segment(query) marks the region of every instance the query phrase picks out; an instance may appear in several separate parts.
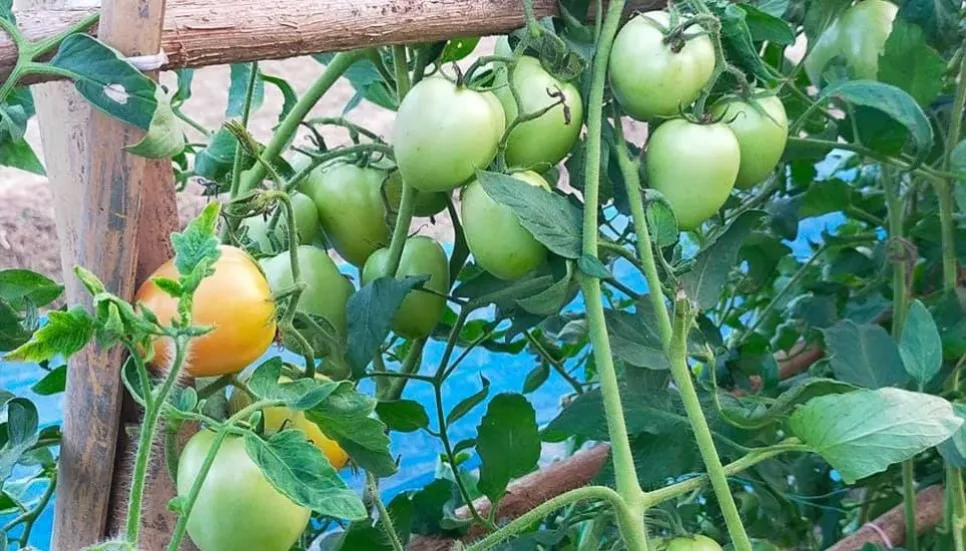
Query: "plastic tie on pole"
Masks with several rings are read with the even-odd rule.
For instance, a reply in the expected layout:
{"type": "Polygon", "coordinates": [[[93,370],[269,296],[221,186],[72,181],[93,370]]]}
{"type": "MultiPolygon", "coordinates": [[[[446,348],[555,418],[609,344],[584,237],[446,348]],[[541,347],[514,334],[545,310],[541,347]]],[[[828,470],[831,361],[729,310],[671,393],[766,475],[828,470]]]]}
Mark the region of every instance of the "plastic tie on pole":
{"type": "Polygon", "coordinates": [[[869,522],[864,525],[864,527],[868,527],[874,531],[880,538],[887,549],[893,549],[894,547],[888,535],[884,532],[882,528],[872,522],[869,522]]]}
{"type": "Polygon", "coordinates": [[[162,48],[157,54],[127,57],[126,60],[129,62],[142,72],[147,72],[154,71],[159,69],[168,63],[169,59],[164,50],[162,48]]]}

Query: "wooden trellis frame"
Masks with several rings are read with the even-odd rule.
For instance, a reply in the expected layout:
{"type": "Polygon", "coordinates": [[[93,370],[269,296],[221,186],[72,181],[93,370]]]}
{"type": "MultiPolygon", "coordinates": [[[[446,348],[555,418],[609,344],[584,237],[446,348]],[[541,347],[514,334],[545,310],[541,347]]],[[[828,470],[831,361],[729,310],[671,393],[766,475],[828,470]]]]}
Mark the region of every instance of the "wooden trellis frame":
{"type": "MultiPolygon", "coordinates": [[[[500,34],[523,26],[524,18],[521,0],[233,0],[218,4],[196,0],[103,0],[100,23],[91,32],[126,55],[150,55],[163,50],[169,58],[163,69],[255,61],[372,46],[433,41],[454,37],[500,34]]],[[[34,88],[48,172],[54,195],[62,264],[69,303],[89,303],[89,297],[72,276],[73,265],[89,266],[117,295],[130,300],[138,284],[172,254],[166,237],[179,226],[169,160],[150,161],[123,152],[123,146],[139,141],[141,132],[95,111],[68,83],[52,82],[34,88]]],[[[73,551],[98,541],[117,528],[113,520],[123,516],[125,492],[116,482],[126,466],[126,451],[133,443],[119,426],[135,426],[137,412],[131,403],[124,403],[118,371],[122,358],[120,350],[91,347],[71,359],[66,399],[53,546],[56,551],[73,551]]],[[[605,446],[512,484],[497,518],[513,518],[554,494],[588,483],[607,455],[605,446]]],[[[14,11],[21,31],[31,40],[52,36],[99,9],[75,6],[76,0],[18,0],[14,11]]],[[[146,551],[164,550],[174,522],[166,506],[174,490],[159,460],[150,479],[144,511],[142,546],[146,551]]],[[[938,521],[942,507],[935,486],[919,496],[924,528],[938,521]]],[[[0,36],[0,81],[11,69],[18,54],[8,36],[0,36]]],[[[557,0],[533,0],[536,14],[541,17],[557,13],[557,0]]],[[[901,513],[882,516],[899,539],[904,534],[901,513]]],[[[417,549],[446,549],[452,541],[421,540],[413,543],[417,549]]],[[[861,532],[835,549],[857,549],[866,541],[861,532]]],[[[661,0],[631,0],[631,9],[647,9],[665,3],[661,0]]]]}

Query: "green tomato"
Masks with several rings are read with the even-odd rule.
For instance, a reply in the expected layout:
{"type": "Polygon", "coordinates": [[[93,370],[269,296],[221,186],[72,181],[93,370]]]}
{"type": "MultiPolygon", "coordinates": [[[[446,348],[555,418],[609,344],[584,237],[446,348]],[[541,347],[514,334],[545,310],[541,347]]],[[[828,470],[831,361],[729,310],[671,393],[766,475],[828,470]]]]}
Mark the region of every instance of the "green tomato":
{"type": "MultiPolygon", "coordinates": [[[[186,532],[201,551],[288,551],[296,542],[309,522],[310,510],[294,503],[275,488],[248,455],[243,438],[231,434],[221,444],[188,519],[186,532]]],[[[177,480],[177,493],[181,497],[186,499],[215,438],[215,432],[203,429],[189,440],[180,456],[177,480]]]]}
{"type": "MultiPolygon", "coordinates": [[[[352,283],[341,274],[335,263],[324,250],[303,244],[297,251],[301,279],[306,286],[301,295],[296,310],[301,312],[325,318],[340,335],[346,336],[346,304],[354,289],[352,283]]],[[[274,257],[263,259],[259,261],[273,292],[277,293],[287,289],[291,289],[294,284],[291,267],[290,254],[286,251],[274,257]]]]}
{"type": "Polygon", "coordinates": [[[488,92],[480,93],[455,84],[441,77],[423,79],[409,91],[398,109],[393,138],[393,145],[397,164],[404,180],[420,191],[432,192],[452,190],[464,184],[474,176],[477,170],[485,168],[494,160],[505,126],[505,114],[494,94],[488,92]]]}
{"type": "MultiPolygon", "coordinates": [[[[419,217],[428,217],[436,215],[446,209],[448,194],[447,192],[427,192],[417,191],[415,203],[414,216],[419,217]]],[[[391,173],[386,185],[386,193],[390,206],[397,212],[401,201],[402,189],[402,178],[399,171],[397,170],[391,173]]]]}
{"type": "MultiPolygon", "coordinates": [[[[537,112],[557,103],[559,100],[548,95],[548,91],[563,93],[565,105],[557,105],[536,119],[521,123],[512,130],[507,142],[505,156],[507,164],[512,167],[543,170],[559,163],[573,147],[579,138],[583,120],[583,105],[579,91],[573,84],[559,81],[544,69],[538,59],[523,55],[517,62],[513,71],[514,88],[520,97],[524,114],[537,112]]],[[[509,86],[508,71],[505,67],[497,70],[494,91],[501,103],[509,125],[518,115],[517,105],[509,86]]]]}
{"type": "Polygon", "coordinates": [[[776,95],[751,100],[755,105],[739,98],[730,98],[719,101],[712,107],[712,112],[715,117],[721,117],[735,135],[739,143],[741,160],[738,174],[735,184],[738,188],[747,189],[761,182],[773,172],[784,151],[788,135],[788,120],[783,104],[776,95]]]}
{"type": "Polygon", "coordinates": [[[712,539],[702,535],[692,535],[694,536],[678,537],[671,540],[667,543],[666,551],[722,551],[722,547],[712,539]]]}
{"type": "Polygon", "coordinates": [[[734,185],[740,167],[740,149],[738,141],[733,132],[723,123],[701,125],[678,118],[661,124],[651,135],[646,154],[646,166],[648,185],[662,193],[669,202],[676,215],[681,230],[692,230],[697,228],[724,204],[734,185]]]}
{"type": "MultiPolygon", "coordinates": [[[[318,209],[312,199],[303,193],[293,192],[290,197],[295,216],[296,230],[300,244],[311,244],[319,234],[320,226],[318,209]]],[[[272,216],[259,215],[245,219],[242,223],[248,230],[247,236],[264,252],[270,252],[274,250],[268,235],[268,227],[272,216]]],[[[276,241],[283,246],[287,246],[287,228],[286,217],[283,211],[275,230],[276,241]]]]}
{"type": "MultiPolygon", "coordinates": [[[[547,259],[547,249],[524,228],[511,208],[495,201],[489,196],[478,181],[474,180],[463,192],[461,204],[461,219],[468,247],[478,265],[495,276],[507,280],[517,279],[542,265],[547,259]]],[[[513,178],[520,181],[522,185],[530,185],[550,190],[550,186],[540,175],[531,171],[512,173],[513,178]]]]}
{"type": "Polygon", "coordinates": [[[361,267],[372,252],[389,243],[390,233],[381,194],[381,188],[388,175],[386,171],[373,167],[364,167],[342,162],[336,162],[316,169],[300,183],[300,189],[312,199],[318,210],[322,227],[329,242],[342,257],[353,265],[361,267]]]}
{"type": "Polygon", "coordinates": [[[826,65],[837,56],[841,56],[854,79],[877,79],[879,57],[884,51],[885,44],[891,32],[899,8],[894,4],[884,0],[862,0],[845,11],[820,37],[804,62],[806,71],[813,84],[819,85],[826,65]]]}
{"type": "MultiPolygon", "coordinates": [[[[408,239],[404,245],[396,277],[429,275],[430,279],[423,284],[423,288],[442,294],[447,294],[450,285],[448,262],[444,251],[440,245],[429,237],[417,236],[408,239]]],[[[393,319],[392,328],[398,334],[408,338],[420,338],[428,336],[441,320],[447,300],[442,296],[415,289],[407,295],[393,319]]],[[[375,252],[368,260],[362,272],[362,280],[365,285],[380,277],[388,275],[389,248],[384,248],[375,252]]]]}
{"type": "Polygon", "coordinates": [[[706,35],[697,36],[677,45],[664,43],[665,33],[661,27],[668,28],[670,21],[668,13],[663,11],[651,11],[634,17],[623,26],[615,40],[609,62],[610,81],[613,93],[623,109],[631,116],[639,120],[674,116],[694,101],[711,78],[715,65],[715,54],[711,39],[706,35]],[[678,46],[682,46],[678,52],[673,50],[678,46]]]}

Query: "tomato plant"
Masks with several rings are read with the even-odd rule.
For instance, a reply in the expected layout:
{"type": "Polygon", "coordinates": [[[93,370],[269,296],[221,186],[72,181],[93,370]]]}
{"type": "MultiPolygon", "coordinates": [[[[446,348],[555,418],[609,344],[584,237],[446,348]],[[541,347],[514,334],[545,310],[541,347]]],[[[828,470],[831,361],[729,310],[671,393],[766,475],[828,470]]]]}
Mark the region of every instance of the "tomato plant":
{"type": "MultiPolygon", "coordinates": [[[[145,480],[161,449],[177,489],[169,547],[189,536],[202,550],[247,549],[417,550],[440,544],[464,549],[643,550],[867,549],[871,539],[913,551],[966,551],[966,404],[961,374],[966,355],[963,292],[966,68],[961,7],[947,0],[746,2],[690,0],[629,17],[624,0],[602,3],[561,0],[554,15],[526,0],[524,26],[498,41],[492,53],[474,37],[321,53],[318,80],[299,95],[251,62],[232,66],[227,121],[219,129],[205,129],[180,109],[190,96],[190,73],[181,72],[170,111],[206,137],[190,144],[162,122],[170,118],[156,86],[96,39],[69,33],[49,59],[27,46],[9,82],[48,72],[64,76],[66,57],[78,49],[139,95],[143,110],[109,108],[97,90],[105,75],[80,75],[90,102],[148,133],[134,153],[174,158],[177,181],[201,178],[212,202],[171,241],[175,255],[128,302],[80,266],[66,309],[48,309],[64,289],[53,280],[21,269],[0,270],[0,344],[5,361],[36,362],[39,395],[63,391],[70,368],[57,364],[91,344],[123,347],[128,359],[114,367],[132,400],[143,409],[123,528],[112,544],[130,551],[143,543],[145,480]],[[264,105],[266,83],[284,91],[278,125],[263,144],[249,130],[250,114],[264,105]],[[340,77],[355,93],[338,117],[307,115],[340,77]],[[361,101],[393,117],[391,140],[363,124],[361,101]],[[180,447],[177,430],[197,426],[200,432],[180,447]],[[413,471],[412,457],[423,452],[432,458],[413,471]]],[[[0,445],[7,541],[23,550],[56,488],[58,430],[42,426],[33,400],[4,394],[0,445]],[[36,480],[46,484],[39,499],[26,491],[36,480]]],[[[32,103],[9,83],[0,92],[0,162],[36,169],[20,140],[32,103]]]]}

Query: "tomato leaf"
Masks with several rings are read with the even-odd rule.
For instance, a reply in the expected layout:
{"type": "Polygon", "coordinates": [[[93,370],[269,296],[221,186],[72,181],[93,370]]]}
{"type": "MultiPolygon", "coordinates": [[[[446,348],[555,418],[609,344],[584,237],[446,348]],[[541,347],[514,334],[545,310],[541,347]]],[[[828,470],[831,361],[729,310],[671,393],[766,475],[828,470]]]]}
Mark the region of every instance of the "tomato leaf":
{"type": "Polygon", "coordinates": [[[490,499],[491,503],[497,503],[504,494],[509,481],[535,469],[540,456],[541,445],[533,407],[522,395],[505,393],[495,396],[489,403],[487,411],[478,427],[477,447],[482,463],[480,469],[479,489],[490,499]]]}
{"type": "Polygon", "coordinates": [[[1,432],[6,436],[0,451],[0,480],[7,480],[12,473],[14,466],[20,461],[22,457],[37,441],[39,437],[38,427],[39,419],[36,407],[31,401],[24,398],[13,398],[6,402],[6,422],[0,425],[1,432]]]}
{"type": "Polygon", "coordinates": [[[897,17],[879,59],[878,81],[898,87],[909,93],[921,106],[928,107],[937,97],[942,90],[946,63],[941,55],[927,44],[922,28],[897,17]]]}
{"type": "Polygon", "coordinates": [[[94,321],[82,307],[75,307],[65,312],[59,311],[53,311],[48,314],[47,324],[34,333],[29,341],[7,354],[4,359],[14,361],[28,361],[37,362],[50,360],[59,354],[68,358],[83,348],[94,335],[94,321]]]}
{"type": "Polygon", "coordinates": [[[123,149],[133,154],[148,158],[162,159],[176,156],[185,149],[185,139],[181,127],[181,123],[176,117],[171,107],[169,99],[162,88],[158,87],[156,91],[157,106],[153,114],[148,131],[138,143],[127,146],[123,149]]]}
{"type": "Polygon", "coordinates": [[[893,388],[882,388],[877,390],[860,390],[842,395],[830,395],[812,399],[792,415],[788,422],[791,432],[827,461],[848,483],[885,470],[891,465],[905,460],[948,439],[964,422],[956,415],[951,404],[945,398],[893,388]]]}
{"type": "Polygon", "coordinates": [[[261,73],[261,79],[277,88],[282,95],[283,99],[283,103],[278,118],[279,122],[283,121],[295,106],[298,98],[292,86],[283,78],[261,73]]]}
{"type": "Polygon", "coordinates": [[[429,419],[424,407],[418,402],[411,400],[402,399],[389,401],[380,401],[375,410],[380,419],[392,430],[407,433],[413,432],[429,426],[429,419]]]}
{"type": "Polygon", "coordinates": [[[265,400],[284,400],[287,407],[298,410],[306,410],[316,407],[342,386],[352,387],[350,382],[321,382],[315,379],[303,378],[287,382],[278,382],[282,372],[283,363],[281,357],[274,357],[263,362],[253,373],[248,383],[249,389],[259,398],[265,400]]]}
{"type": "Polygon", "coordinates": [[[691,271],[683,275],[683,285],[688,296],[703,310],[711,309],[717,304],[720,291],[727,282],[732,269],[736,264],[738,254],[744,242],[757,226],[761,218],[765,213],[761,211],[747,211],[734,220],[716,240],[698,253],[691,271]]]}
{"type": "MultiPolygon", "coordinates": [[[[242,117],[249,82],[254,64],[250,63],[237,63],[230,65],[230,84],[228,92],[228,101],[225,113],[226,118],[242,117]]],[[[250,105],[251,112],[257,111],[261,106],[264,100],[264,83],[260,74],[255,76],[255,80],[250,105]]]]}
{"type": "Polygon", "coordinates": [[[304,433],[298,430],[283,430],[264,440],[252,434],[245,434],[245,444],[248,455],[277,490],[296,503],[323,515],[342,519],[357,520],[367,517],[366,509],[361,500],[345,483],[317,446],[306,440],[304,433]]]}
{"type": "Polygon", "coordinates": [[[814,378],[795,385],[785,391],[775,399],[765,403],[754,396],[742,398],[727,392],[719,392],[719,398],[722,404],[722,417],[734,426],[745,429],[759,429],[779,421],[790,413],[795,407],[816,397],[834,394],[845,394],[857,389],[854,385],[832,379],[814,378]]]}
{"type": "Polygon", "coordinates": [[[524,394],[528,394],[538,389],[548,380],[550,373],[550,366],[545,362],[541,361],[528,373],[524,381],[522,392],[524,394]]]}
{"type": "Polygon", "coordinates": [[[666,370],[670,367],[668,359],[664,351],[664,347],[657,329],[657,323],[652,309],[642,304],[633,314],[625,311],[611,310],[605,310],[605,318],[607,322],[608,334],[614,356],[633,366],[654,370],[666,370]]]}
{"type": "Polygon", "coordinates": [[[157,86],[155,82],[139,71],[129,62],[108,46],[89,35],[80,33],[71,35],[62,41],[56,54],[48,63],[52,66],[69,73],[79,93],[96,107],[109,115],[148,132],[157,106],[156,94],[157,86]]]}
{"type": "Polygon", "coordinates": [[[612,279],[614,277],[603,263],[595,256],[587,254],[583,254],[578,258],[577,263],[578,267],[583,274],[598,279],[612,279]]]}
{"type": "Polygon", "coordinates": [[[464,416],[475,407],[479,404],[487,397],[489,392],[490,382],[487,378],[481,375],[481,380],[482,386],[481,390],[462,400],[451,410],[447,416],[446,421],[448,425],[455,422],[464,416]]]}
{"type": "Polygon", "coordinates": [[[372,360],[389,333],[392,320],[403,301],[412,290],[420,286],[428,280],[428,276],[407,277],[400,279],[385,276],[373,280],[351,296],[347,303],[348,358],[354,378],[359,378],[364,375],[366,367],[372,360]]]}
{"type": "Polygon", "coordinates": [[[911,303],[899,342],[899,351],[904,366],[909,375],[917,382],[920,391],[938,374],[942,367],[942,344],[940,335],[932,316],[918,298],[911,303]]]}
{"type": "Polygon", "coordinates": [[[202,178],[222,183],[232,168],[237,143],[237,139],[226,129],[222,127],[211,137],[206,147],[197,153],[195,157],[195,173],[202,178]]]}
{"type": "Polygon", "coordinates": [[[45,374],[42,378],[30,388],[35,393],[42,396],[48,396],[64,392],[66,384],[67,366],[65,364],[59,366],[45,374]]]}
{"type": "Polygon", "coordinates": [[[0,139],[0,166],[6,166],[23,170],[30,173],[42,176],[46,175],[45,168],[38,158],[30,145],[25,139],[11,140],[6,140],[0,139]]]}
{"type": "MultiPolygon", "coordinates": [[[[947,464],[958,468],[962,468],[966,467],[966,422],[956,430],[950,438],[937,446],[937,449],[947,464]]],[[[966,419],[966,405],[953,403],[954,413],[961,419],[966,419]]]]}
{"type": "Polygon", "coordinates": [[[4,299],[0,297],[0,351],[7,351],[15,349],[30,340],[31,336],[30,332],[25,329],[23,325],[19,313],[4,299]]]}
{"type": "Polygon", "coordinates": [[[843,320],[823,332],[832,370],[837,379],[862,387],[875,389],[892,386],[904,386],[909,377],[895,342],[881,326],[870,324],[857,325],[852,320],[843,320]]]}
{"type": "Polygon", "coordinates": [[[959,4],[954,0],[907,0],[901,4],[896,22],[903,20],[916,24],[924,30],[925,36],[931,45],[938,50],[943,51],[952,46],[961,44],[962,38],[962,32],[959,26],[959,4]]]}
{"type": "Polygon", "coordinates": [[[658,190],[648,188],[645,192],[645,215],[651,239],[655,245],[663,248],[677,243],[680,236],[676,216],[667,199],[658,190]]]}
{"type": "MultiPolygon", "coordinates": [[[[727,3],[723,10],[719,9],[715,10],[721,24],[721,40],[725,50],[738,66],[752,74],[768,84],[776,79],[758,54],[747,21],[747,13],[735,4],[727,3]]],[[[763,13],[759,12],[764,17],[770,17],[763,13]]]]}
{"type": "Polygon", "coordinates": [[[480,37],[464,37],[460,38],[454,38],[449,40],[444,48],[440,58],[440,63],[448,63],[458,61],[465,58],[473,52],[480,40],[480,37]]]}
{"type": "Polygon", "coordinates": [[[526,185],[507,175],[483,171],[478,171],[478,178],[485,192],[496,201],[511,208],[520,221],[521,225],[552,252],[569,259],[577,259],[581,253],[581,230],[582,216],[579,210],[564,197],[535,186],[526,185]]]}
{"type": "Polygon", "coordinates": [[[745,21],[754,42],[769,42],[782,45],[792,45],[795,41],[795,34],[786,22],[782,20],[780,14],[776,16],[750,4],[734,4],[745,13],[745,21]]]}
{"type": "Polygon", "coordinates": [[[23,309],[28,301],[33,307],[43,307],[57,299],[62,294],[64,287],[56,282],[40,274],[24,269],[9,269],[0,271],[0,297],[9,302],[11,306],[17,309],[23,309]]]}
{"type": "Polygon", "coordinates": [[[397,466],[390,453],[386,426],[378,420],[371,417],[377,403],[375,399],[360,393],[347,384],[341,384],[324,401],[312,408],[305,411],[306,418],[316,424],[329,437],[336,440],[343,449],[363,468],[380,477],[388,476],[396,472],[397,466]]]}
{"type": "Polygon", "coordinates": [[[902,125],[910,132],[917,150],[917,163],[928,154],[932,146],[934,137],[933,130],[928,118],[914,98],[902,89],[890,84],[867,80],[845,80],[831,85],[824,89],[820,99],[836,99],[857,105],[872,108],[885,114],[898,123],[902,125]]]}
{"type": "Polygon", "coordinates": [[[213,272],[212,266],[220,256],[219,242],[214,233],[217,224],[220,211],[220,202],[212,202],[205,207],[196,219],[192,220],[183,232],[171,234],[171,242],[175,252],[174,264],[181,277],[180,282],[185,291],[193,293],[203,278],[213,272]]]}

